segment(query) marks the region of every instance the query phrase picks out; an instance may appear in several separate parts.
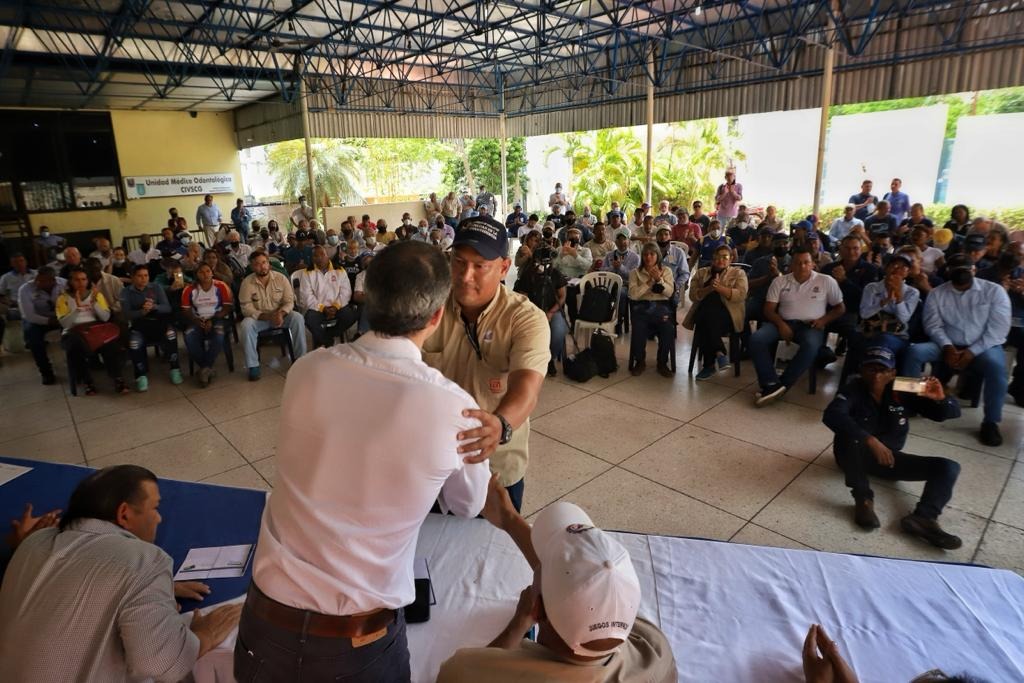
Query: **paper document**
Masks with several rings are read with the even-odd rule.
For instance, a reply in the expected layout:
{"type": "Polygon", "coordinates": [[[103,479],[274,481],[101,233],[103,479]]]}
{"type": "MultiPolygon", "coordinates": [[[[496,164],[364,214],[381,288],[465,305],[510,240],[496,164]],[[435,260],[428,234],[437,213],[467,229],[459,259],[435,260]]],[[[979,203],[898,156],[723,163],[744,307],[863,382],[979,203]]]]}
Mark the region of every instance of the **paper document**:
{"type": "Polygon", "coordinates": [[[202,548],[194,548],[190,550],[174,578],[175,581],[196,580],[218,578],[234,578],[243,576],[252,550],[252,544],[202,548]]]}
{"type": "Polygon", "coordinates": [[[31,471],[32,467],[27,467],[4,463],[0,463],[0,486],[9,482],[27,472],[31,471]]]}

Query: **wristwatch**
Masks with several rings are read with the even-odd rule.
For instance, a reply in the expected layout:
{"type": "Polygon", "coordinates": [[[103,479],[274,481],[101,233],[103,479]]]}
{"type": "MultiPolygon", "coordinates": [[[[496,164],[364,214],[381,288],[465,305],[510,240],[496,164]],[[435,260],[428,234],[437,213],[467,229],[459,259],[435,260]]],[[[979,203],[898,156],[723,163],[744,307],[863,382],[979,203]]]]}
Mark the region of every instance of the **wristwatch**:
{"type": "Polygon", "coordinates": [[[495,413],[495,415],[500,421],[502,428],[501,437],[499,441],[499,445],[504,445],[510,442],[512,437],[513,429],[509,423],[502,415],[495,413]]]}

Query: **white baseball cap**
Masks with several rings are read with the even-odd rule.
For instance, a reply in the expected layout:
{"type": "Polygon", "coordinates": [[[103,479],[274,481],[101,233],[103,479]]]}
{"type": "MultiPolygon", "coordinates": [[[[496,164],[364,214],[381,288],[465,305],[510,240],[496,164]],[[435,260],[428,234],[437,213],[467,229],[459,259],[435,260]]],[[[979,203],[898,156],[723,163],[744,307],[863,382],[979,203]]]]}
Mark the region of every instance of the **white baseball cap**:
{"type": "Polygon", "coordinates": [[[547,618],[557,633],[575,654],[585,656],[602,656],[615,650],[594,651],[583,647],[584,643],[605,639],[626,640],[634,624],[641,597],[640,585],[629,555],[625,548],[603,531],[595,527],[587,514],[577,506],[566,502],[556,502],[539,514],[532,528],[531,541],[541,563],[540,589],[547,618]]]}

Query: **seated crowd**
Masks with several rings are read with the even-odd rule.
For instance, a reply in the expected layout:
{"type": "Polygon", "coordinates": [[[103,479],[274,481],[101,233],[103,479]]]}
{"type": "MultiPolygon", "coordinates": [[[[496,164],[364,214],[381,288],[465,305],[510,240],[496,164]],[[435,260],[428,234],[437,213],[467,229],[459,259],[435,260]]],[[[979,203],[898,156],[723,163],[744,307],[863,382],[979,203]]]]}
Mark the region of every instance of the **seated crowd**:
{"type": "MultiPolygon", "coordinates": [[[[0,661],[11,662],[14,680],[179,680],[238,624],[234,666],[237,679],[296,680],[409,680],[403,606],[413,601],[412,563],[416,534],[431,505],[464,517],[482,517],[509,535],[534,573],[509,622],[486,647],[460,649],[442,665],[438,680],[676,680],[676,663],[665,635],[638,615],[642,592],[627,551],[576,506],[560,502],[543,509],[531,527],[520,514],[523,474],[503,482],[487,457],[516,436],[500,414],[500,440],[487,441],[483,400],[435,370],[431,337],[458,306],[460,332],[483,358],[477,331],[499,298],[507,315],[538,324],[545,349],[508,349],[512,377],[564,361],[571,326],[587,312],[585,279],[594,272],[619,277],[613,296],[620,330],[630,329],[629,370],[644,373],[648,339],[657,339],[657,371],[673,376],[677,323],[691,330],[703,381],[732,365],[722,337],[740,339],[756,369],[761,407],[783,395],[812,367],[828,365],[845,352],[844,373],[852,376],[825,411],[824,422],[836,435],[835,456],[854,498],[854,520],[866,530],[879,527],[868,477],[926,481],[919,505],[900,522],[904,530],[941,548],[956,549],[962,542],[937,524],[960,470],[953,460],[904,454],[909,418],[958,418],[960,405],[943,387],[955,373],[960,395],[983,402],[982,443],[996,446],[1008,382],[1003,344],[1018,347],[1011,396],[1024,401],[1020,319],[1024,295],[1021,244],[985,221],[934,230],[916,205],[898,222],[885,199],[859,197],[825,234],[810,216],[785,228],[771,207],[759,222],[742,203],[742,189],[731,170],[716,194],[714,219],[695,201],[692,214],[665,201],[636,208],[628,226],[617,203],[602,221],[586,206],[578,217],[558,185],[543,221],[516,206],[503,224],[492,219],[496,202],[483,186],[476,197],[429,198],[426,219],[415,225],[408,213],[394,231],[366,216],[324,231],[302,201],[285,233],[273,220],[262,230],[238,200],[230,225],[205,225],[213,207],[209,196],[196,217],[208,240],[193,241],[183,218],[173,214],[159,241],[142,234],[135,249],[114,249],[103,239],[85,260],[74,246],[63,248],[61,260],[31,273],[15,255],[17,313],[44,385],[56,381],[44,335],[59,329],[71,371],[89,394],[96,392],[91,372],[100,362],[119,393],[130,391],[121,375],[127,356],[139,391],[148,389],[149,346],[157,346],[174,383],[180,383],[179,335],[204,387],[212,381],[214,364],[236,334],[251,381],[260,378],[259,342],[268,335],[284,336],[296,359],[283,395],[278,487],[267,502],[246,605],[180,616],[175,597],[201,598],[206,586],[174,584],[170,556],[154,545],[161,491],[152,472],[129,465],[108,467],[87,477],[73,492],[66,511],[16,520],[0,596],[0,661]],[[359,435],[380,405],[400,405],[428,425],[427,433],[359,435]],[[506,274],[511,263],[506,236],[519,236],[515,290],[470,307],[475,292],[506,274]],[[318,421],[354,436],[339,447],[307,429],[318,421]],[[68,630],[89,634],[54,658],[46,652],[68,630]],[[799,346],[781,376],[775,368],[775,349],[782,341],[799,346]],[[367,493],[400,490],[405,505],[381,508],[367,493]],[[346,414],[319,408],[340,387],[346,392],[346,414]],[[896,387],[896,372],[920,378],[927,363],[933,373],[912,388],[896,387]],[[830,332],[837,333],[842,348],[827,347],[830,332]],[[317,350],[307,355],[306,330],[317,350]],[[78,610],[86,600],[102,609],[78,610]]],[[[806,680],[857,680],[821,627],[811,626],[803,654],[806,680]]],[[[534,393],[517,428],[533,408],[540,383],[530,380],[534,393]]]]}

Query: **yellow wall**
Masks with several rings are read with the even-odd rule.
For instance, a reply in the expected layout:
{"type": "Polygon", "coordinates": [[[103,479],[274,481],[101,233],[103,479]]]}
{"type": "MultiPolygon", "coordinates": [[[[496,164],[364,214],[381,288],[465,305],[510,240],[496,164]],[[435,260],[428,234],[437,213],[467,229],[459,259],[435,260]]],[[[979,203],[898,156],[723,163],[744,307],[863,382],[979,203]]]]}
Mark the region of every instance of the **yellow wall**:
{"type": "MultiPolygon", "coordinates": [[[[242,190],[240,162],[234,132],[234,118],[232,113],[199,112],[196,119],[184,112],[125,111],[110,111],[122,176],[157,175],[230,172],[234,175],[237,194],[217,194],[215,200],[226,220],[242,190]]],[[[166,225],[169,207],[176,207],[187,220],[191,229],[195,228],[195,212],[203,196],[186,196],[134,199],[127,201],[125,209],[71,211],[28,215],[35,233],[45,224],[56,234],[95,229],[109,229],[116,245],[123,236],[147,232],[156,233],[166,225]]]]}

